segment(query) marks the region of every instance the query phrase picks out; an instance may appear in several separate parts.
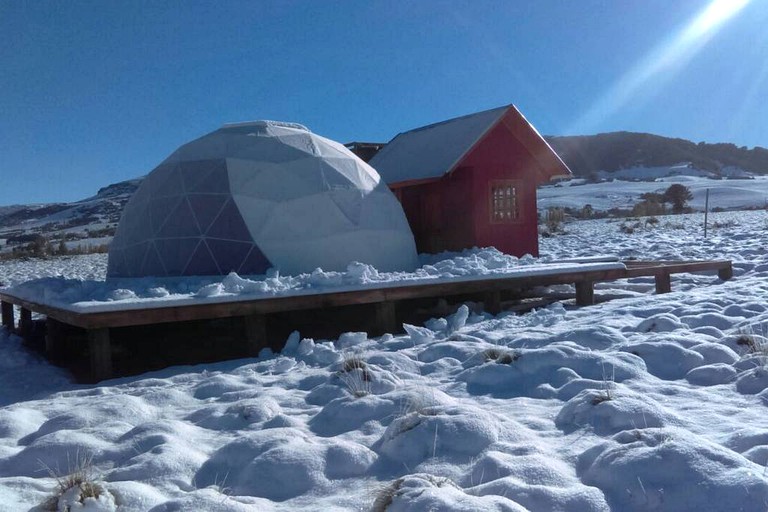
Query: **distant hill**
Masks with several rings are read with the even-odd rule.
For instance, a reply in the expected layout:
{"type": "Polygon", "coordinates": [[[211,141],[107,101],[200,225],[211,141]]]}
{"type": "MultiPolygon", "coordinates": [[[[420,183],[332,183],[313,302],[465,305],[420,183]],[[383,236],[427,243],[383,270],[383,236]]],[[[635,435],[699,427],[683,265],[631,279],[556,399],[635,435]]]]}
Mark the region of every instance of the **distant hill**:
{"type": "Polygon", "coordinates": [[[97,249],[110,241],[114,233],[125,205],[141,182],[142,177],[101,188],[93,197],[70,203],[59,203],[20,205],[0,207],[0,257],[14,250],[23,248],[41,237],[54,244],[64,243],[70,249],[88,247],[97,249]]]}
{"type": "Polygon", "coordinates": [[[739,168],[755,174],[768,174],[768,149],[757,147],[750,149],[727,143],[696,143],[683,139],[669,138],[651,134],[627,132],[613,132],[588,136],[550,136],[544,137],[576,176],[585,176],[598,171],[614,171],[636,167],[657,167],[672,166],[684,162],[688,162],[698,169],[719,173],[723,168],[732,167],[739,168]]]}
{"type": "MultiPolygon", "coordinates": [[[[602,178],[607,173],[616,173],[616,177],[632,179],[652,179],[675,174],[708,175],[735,175],[733,168],[743,169],[753,174],[768,174],[768,150],[760,147],[749,149],[726,143],[713,144],[699,143],[641,133],[616,132],[589,136],[545,137],[553,148],[577,176],[587,176],[598,172],[602,178]]],[[[5,240],[8,244],[25,242],[37,235],[42,235],[51,240],[97,238],[109,239],[114,232],[123,208],[142,181],[141,177],[100,188],[94,196],[72,203],[60,203],[0,206],[0,244],[5,240]]],[[[9,246],[0,246],[0,252],[9,250],[9,246]]]]}
{"type": "Polygon", "coordinates": [[[107,224],[116,224],[119,220],[123,208],[125,204],[138,187],[143,177],[105,186],[99,190],[96,195],[73,203],[56,203],[25,205],[17,205],[5,207],[0,207],[0,236],[4,230],[17,230],[27,228],[36,228],[40,231],[47,231],[78,227],[96,223],[107,224]]]}

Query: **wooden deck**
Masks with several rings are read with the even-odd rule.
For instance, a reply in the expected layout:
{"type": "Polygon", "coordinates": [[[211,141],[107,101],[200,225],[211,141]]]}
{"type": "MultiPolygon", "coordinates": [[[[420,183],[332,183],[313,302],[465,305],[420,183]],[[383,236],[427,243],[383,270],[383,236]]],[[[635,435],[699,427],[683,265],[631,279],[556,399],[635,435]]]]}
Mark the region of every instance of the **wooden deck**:
{"type": "Polygon", "coordinates": [[[91,380],[98,381],[113,376],[110,330],[139,326],[180,323],[193,321],[240,318],[243,326],[242,356],[254,356],[267,345],[267,319],[270,315],[298,311],[322,310],[350,306],[367,306],[370,333],[400,332],[397,303],[415,299],[442,298],[472,294],[481,295],[487,312],[500,313],[503,294],[560,284],[575,285],[577,306],[594,304],[594,283],[641,277],[654,277],[657,294],[671,292],[671,275],[682,273],[717,272],[719,279],[726,280],[732,278],[732,263],[728,260],[709,261],[623,261],[624,267],[603,270],[572,271],[539,275],[515,275],[431,283],[420,283],[359,290],[273,297],[234,301],[94,312],[77,312],[43,303],[28,301],[0,289],[2,325],[24,337],[32,331],[31,312],[46,315],[45,352],[53,357],[60,352],[66,325],[84,329],[87,334],[91,380]],[[14,304],[22,309],[17,328],[14,316],[14,304]]]}

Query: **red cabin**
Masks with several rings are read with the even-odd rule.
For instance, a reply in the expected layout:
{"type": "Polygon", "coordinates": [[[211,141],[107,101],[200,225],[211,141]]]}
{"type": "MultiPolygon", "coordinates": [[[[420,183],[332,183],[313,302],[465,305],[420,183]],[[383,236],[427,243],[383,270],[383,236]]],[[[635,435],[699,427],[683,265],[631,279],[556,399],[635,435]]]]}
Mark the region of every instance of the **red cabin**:
{"type": "MultiPolygon", "coordinates": [[[[558,178],[571,177],[570,170],[535,129],[512,104],[498,108],[434,124],[399,134],[368,161],[379,173],[401,202],[413,232],[419,252],[434,253],[447,250],[492,246],[503,252],[518,256],[530,254],[538,257],[538,241],[536,191],[537,185],[558,178]]],[[[352,150],[356,149],[354,143],[349,145],[352,150]]]]}

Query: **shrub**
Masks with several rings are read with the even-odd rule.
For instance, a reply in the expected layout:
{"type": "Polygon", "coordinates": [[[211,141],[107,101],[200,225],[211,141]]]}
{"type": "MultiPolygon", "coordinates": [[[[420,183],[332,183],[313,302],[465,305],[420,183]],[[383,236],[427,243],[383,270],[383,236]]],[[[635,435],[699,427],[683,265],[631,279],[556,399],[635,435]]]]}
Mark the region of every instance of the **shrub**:
{"type": "Polygon", "coordinates": [[[587,204],[580,210],[579,215],[580,217],[586,219],[592,218],[595,214],[594,209],[591,204],[587,204]]]}
{"type": "Polygon", "coordinates": [[[738,224],[735,220],[731,219],[732,220],[722,221],[716,221],[710,226],[713,228],[729,228],[738,226],[738,224]]]}
{"type": "Polygon", "coordinates": [[[565,219],[565,211],[561,208],[556,208],[552,207],[547,210],[544,221],[544,228],[541,232],[542,236],[548,237],[556,234],[565,232],[562,226],[565,219]]]}
{"type": "Polygon", "coordinates": [[[663,203],[658,202],[651,200],[644,200],[636,204],[635,204],[632,210],[632,215],[640,217],[647,216],[663,215],[665,213],[665,208],[663,203]]]}
{"type": "Polygon", "coordinates": [[[91,244],[80,245],[73,248],[67,248],[63,241],[60,241],[57,248],[47,241],[43,244],[40,240],[21,246],[14,247],[11,252],[0,253],[0,261],[17,260],[23,260],[31,258],[47,259],[53,256],[65,256],[91,254],[103,254],[108,252],[109,248],[108,244],[91,245],[91,244]]]}
{"type": "Polygon", "coordinates": [[[69,250],[63,238],[59,242],[56,252],[56,253],[60,255],[64,255],[68,254],[69,250]]]}
{"type": "Polygon", "coordinates": [[[693,198],[691,191],[683,185],[676,183],[667,188],[663,194],[664,201],[671,203],[673,213],[685,213],[687,206],[687,202],[693,198]]]}
{"type": "Polygon", "coordinates": [[[636,230],[641,228],[644,225],[638,219],[632,223],[626,222],[622,222],[619,227],[619,231],[620,231],[626,234],[633,234],[636,230]]]}
{"type": "Polygon", "coordinates": [[[546,223],[548,228],[553,232],[559,231],[565,218],[565,213],[563,209],[559,208],[548,208],[546,216],[546,223]]]}

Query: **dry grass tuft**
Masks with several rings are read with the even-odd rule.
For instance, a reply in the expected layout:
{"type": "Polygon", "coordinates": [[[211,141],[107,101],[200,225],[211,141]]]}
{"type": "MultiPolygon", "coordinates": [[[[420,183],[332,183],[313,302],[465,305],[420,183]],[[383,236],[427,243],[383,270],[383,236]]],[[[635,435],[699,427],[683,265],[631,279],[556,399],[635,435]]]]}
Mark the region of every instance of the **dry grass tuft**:
{"type": "Polygon", "coordinates": [[[361,356],[357,355],[346,356],[343,362],[341,372],[351,372],[357,369],[367,372],[367,365],[361,356]]]}
{"type": "MultiPolygon", "coordinates": [[[[393,481],[378,491],[370,512],[386,512],[388,507],[393,503],[394,499],[400,494],[405,478],[401,477],[393,481]]],[[[455,489],[461,489],[458,485],[453,482],[450,478],[437,476],[428,474],[419,474],[412,477],[428,482],[432,486],[438,488],[451,487],[455,489]]]]}
{"type": "Polygon", "coordinates": [[[483,351],[482,356],[486,362],[494,361],[499,364],[511,364],[521,358],[519,353],[512,351],[504,350],[497,348],[490,348],[483,351]]]}
{"type": "Polygon", "coordinates": [[[398,478],[378,491],[370,512],[386,512],[387,508],[391,505],[394,499],[397,495],[404,481],[404,478],[398,478]]]}
{"type": "Polygon", "coordinates": [[[337,373],[338,377],[344,384],[352,396],[358,398],[366,396],[371,393],[371,386],[372,376],[367,364],[360,355],[353,354],[345,356],[340,369],[337,373]]]}
{"type": "Polygon", "coordinates": [[[751,356],[755,357],[759,365],[764,367],[768,367],[768,338],[765,334],[765,327],[749,325],[739,329],[739,334],[736,340],[736,344],[744,348],[744,356],[751,356]]]}
{"type": "MultiPolygon", "coordinates": [[[[56,488],[52,497],[47,500],[43,507],[44,510],[48,510],[56,512],[60,511],[59,504],[60,498],[73,489],[78,487],[79,500],[81,504],[88,498],[98,499],[106,491],[103,486],[96,482],[94,467],[92,462],[93,456],[86,454],[81,454],[78,452],[75,456],[75,460],[68,460],[68,473],[63,475],[57,470],[51,468],[45,464],[41,463],[50,476],[56,480],[56,488]]],[[[70,507],[66,507],[65,512],[69,512],[70,507]]]]}
{"type": "Polygon", "coordinates": [[[606,370],[605,365],[602,366],[602,386],[598,394],[592,400],[592,405],[597,405],[607,401],[612,401],[615,397],[614,388],[615,390],[615,371],[612,365],[611,368],[610,375],[606,370]]]}

